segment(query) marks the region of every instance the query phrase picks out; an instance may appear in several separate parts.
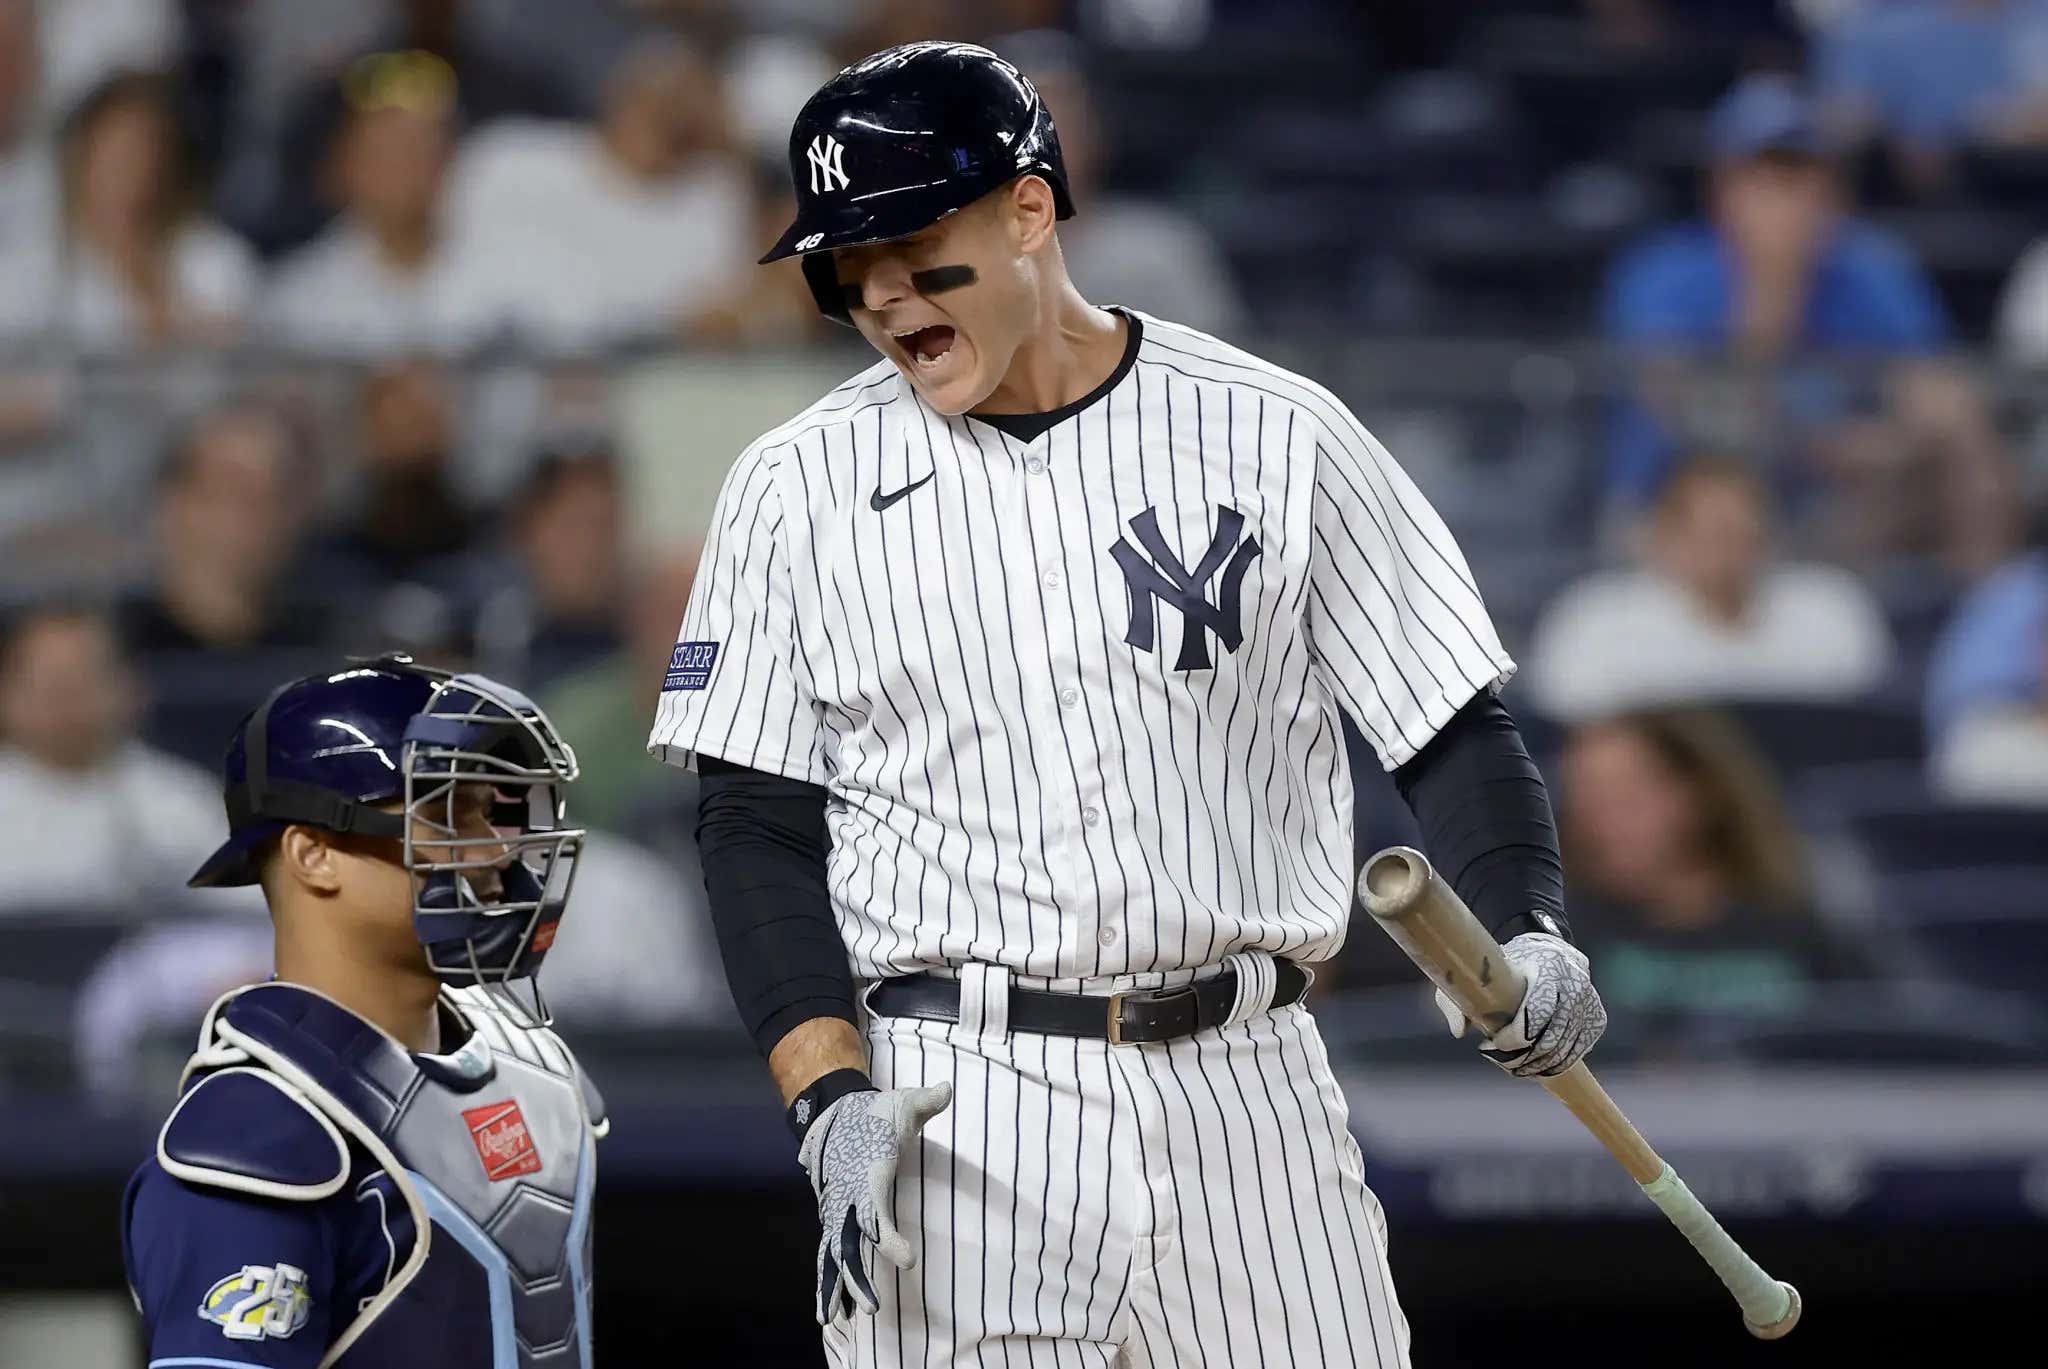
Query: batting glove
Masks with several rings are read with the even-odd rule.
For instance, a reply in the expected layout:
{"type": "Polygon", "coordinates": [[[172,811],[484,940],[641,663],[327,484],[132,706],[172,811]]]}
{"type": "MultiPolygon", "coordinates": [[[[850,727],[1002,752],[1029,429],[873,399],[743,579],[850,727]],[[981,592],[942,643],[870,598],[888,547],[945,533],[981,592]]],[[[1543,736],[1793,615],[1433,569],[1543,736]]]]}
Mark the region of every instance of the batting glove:
{"type": "MultiPolygon", "coordinates": [[[[1516,1015],[1479,1048],[1512,1076],[1529,1077],[1558,1075],[1580,1061],[1602,1035],[1609,1017],[1592,982],[1586,954],[1562,938],[1547,933],[1531,932],[1515,936],[1502,949],[1506,960],[1524,976],[1526,991],[1516,1015]]],[[[1434,997],[1454,1037],[1463,1035],[1469,1020],[1440,988],[1434,997]]]]}
{"type": "Polygon", "coordinates": [[[816,1318],[821,1327],[857,1309],[871,1314],[877,1310],[873,1253],[900,1269],[914,1268],[916,1255],[893,1221],[893,1189],[900,1162],[926,1122],[950,1104],[950,1083],[905,1090],[863,1090],[837,1099],[810,1124],[798,1153],[819,1203],[821,1235],[817,1258],[816,1318]]]}

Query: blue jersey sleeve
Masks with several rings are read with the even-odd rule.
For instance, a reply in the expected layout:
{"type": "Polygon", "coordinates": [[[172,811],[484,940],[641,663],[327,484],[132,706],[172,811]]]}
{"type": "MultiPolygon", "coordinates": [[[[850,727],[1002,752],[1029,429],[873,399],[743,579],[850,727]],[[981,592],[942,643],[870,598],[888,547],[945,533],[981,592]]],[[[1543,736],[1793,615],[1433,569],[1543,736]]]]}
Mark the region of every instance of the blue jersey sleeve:
{"type": "Polygon", "coordinates": [[[198,1369],[202,1366],[270,1366],[274,1369],[315,1369],[334,1336],[353,1319],[355,1307],[338,1308],[340,1241],[328,1203],[271,1199],[189,1184],[169,1175],[153,1160],[143,1165],[129,1184],[124,1204],[124,1255],[130,1284],[142,1316],[150,1369],[198,1369]]]}

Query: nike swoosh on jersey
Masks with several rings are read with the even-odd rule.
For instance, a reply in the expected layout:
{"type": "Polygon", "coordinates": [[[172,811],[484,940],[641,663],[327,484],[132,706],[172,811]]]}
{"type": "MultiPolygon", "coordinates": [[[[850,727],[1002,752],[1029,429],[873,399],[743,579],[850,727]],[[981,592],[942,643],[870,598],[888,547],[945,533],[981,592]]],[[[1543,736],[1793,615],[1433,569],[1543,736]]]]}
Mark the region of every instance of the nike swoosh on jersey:
{"type": "Polygon", "coordinates": [[[933,479],[936,474],[935,470],[922,479],[891,493],[886,494],[878,487],[872,492],[869,502],[872,509],[878,512],[883,511],[933,479]]]}

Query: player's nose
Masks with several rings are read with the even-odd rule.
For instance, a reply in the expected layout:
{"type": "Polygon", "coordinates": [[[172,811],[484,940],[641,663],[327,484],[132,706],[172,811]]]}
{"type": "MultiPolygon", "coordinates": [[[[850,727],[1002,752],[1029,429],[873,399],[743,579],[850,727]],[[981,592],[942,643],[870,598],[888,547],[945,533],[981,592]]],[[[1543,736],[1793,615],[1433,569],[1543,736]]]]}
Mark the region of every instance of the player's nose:
{"type": "Polygon", "coordinates": [[[881,257],[867,262],[860,278],[860,295],[862,306],[869,311],[878,314],[909,299],[911,295],[910,274],[904,263],[889,257],[881,257]]]}

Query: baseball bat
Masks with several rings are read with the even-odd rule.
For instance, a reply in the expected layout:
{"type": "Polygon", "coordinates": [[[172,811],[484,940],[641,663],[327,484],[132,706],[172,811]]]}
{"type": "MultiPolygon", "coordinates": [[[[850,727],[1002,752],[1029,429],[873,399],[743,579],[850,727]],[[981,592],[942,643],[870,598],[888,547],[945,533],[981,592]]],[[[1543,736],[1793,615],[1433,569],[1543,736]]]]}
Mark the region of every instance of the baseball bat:
{"type": "MultiPolygon", "coordinates": [[[[1418,850],[1397,846],[1378,852],[1360,871],[1357,888],[1360,901],[1406,954],[1489,1037],[1513,1019],[1526,989],[1523,981],[1493,938],[1418,850]]],[[[1561,1074],[1538,1081],[1598,1139],[1707,1262],[1740,1305],[1747,1330],[1760,1339],[1777,1339],[1792,1331],[1802,1312],[1801,1298],[1792,1285],[1773,1279],[1739,1246],[1623,1114],[1582,1061],[1561,1074]]]]}

